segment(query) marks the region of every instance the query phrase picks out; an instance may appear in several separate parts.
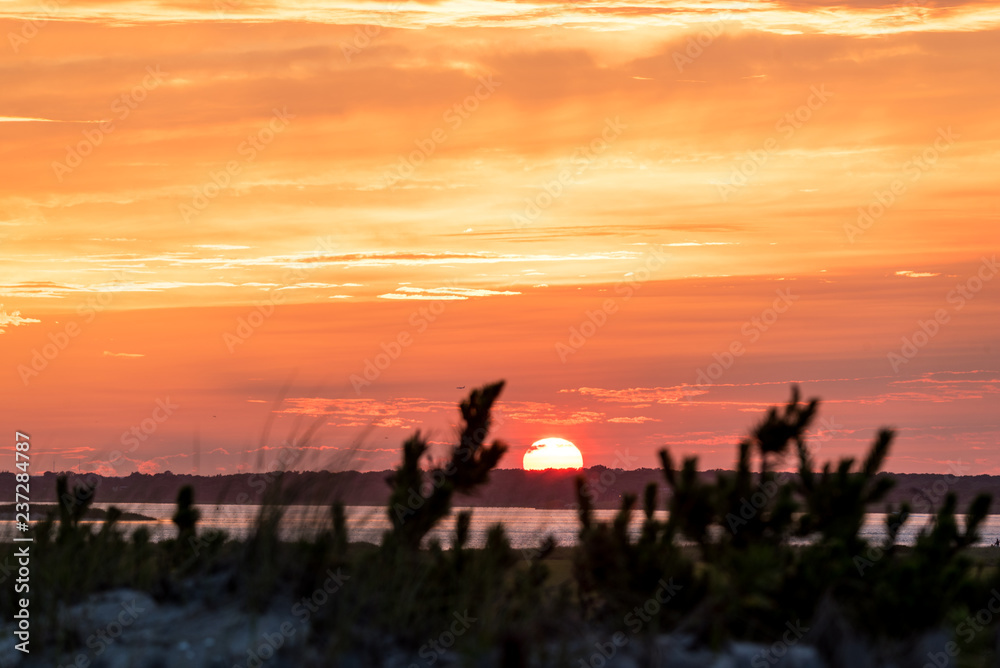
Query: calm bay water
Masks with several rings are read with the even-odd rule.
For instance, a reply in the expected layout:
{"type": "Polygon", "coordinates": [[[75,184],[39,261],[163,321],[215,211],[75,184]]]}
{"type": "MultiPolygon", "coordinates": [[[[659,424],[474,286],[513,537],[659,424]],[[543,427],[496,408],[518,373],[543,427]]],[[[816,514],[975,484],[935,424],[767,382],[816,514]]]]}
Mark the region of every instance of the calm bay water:
{"type": "MultiPolygon", "coordinates": [[[[470,546],[479,548],[484,544],[487,530],[493,523],[502,522],[514,548],[536,547],[546,535],[552,534],[560,546],[576,544],[579,527],[576,511],[566,509],[494,508],[470,508],[472,515],[470,546]]],[[[199,529],[221,529],[234,538],[244,538],[249,534],[259,511],[258,505],[200,505],[199,529]]],[[[176,529],[170,520],[176,508],[174,504],[112,504],[96,503],[97,508],[115,505],[124,510],[152,517],[157,521],[121,522],[121,528],[129,534],[140,526],[147,526],[154,541],[176,536],[176,529]]],[[[384,507],[366,506],[350,506],[346,508],[350,540],[378,543],[390,524],[384,507]]],[[[282,527],[283,537],[289,539],[311,535],[329,522],[328,508],[313,506],[286,506],[282,527]]],[[[912,545],[919,530],[930,522],[932,516],[928,514],[913,514],[902,530],[897,542],[904,545],[912,545]]],[[[885,534],[885,514],[869,514],[862,529],[862,536],[872,542],[883,542],[885,534]]],[[[981,546],[991,544],[1000,534],[1000,515],[991,515],[983,522],[981,546]]],[[[454,529],[454,512],[432,535],[437,536],[445,547],[450,545],[454,529]]],[[[11,536],[15,531],[13,521],[2,521],[0,525],[0,535],[11,536]]],[[[595,518],[605,521],[612,520],[617,510],[595,510],[595,518]]],[[[639,512],[633,514],[632,534],[638,535],[643,515],[639,512]]],[[[656,513],[661,521],[667,518],[664,510],[656,513]]]]}

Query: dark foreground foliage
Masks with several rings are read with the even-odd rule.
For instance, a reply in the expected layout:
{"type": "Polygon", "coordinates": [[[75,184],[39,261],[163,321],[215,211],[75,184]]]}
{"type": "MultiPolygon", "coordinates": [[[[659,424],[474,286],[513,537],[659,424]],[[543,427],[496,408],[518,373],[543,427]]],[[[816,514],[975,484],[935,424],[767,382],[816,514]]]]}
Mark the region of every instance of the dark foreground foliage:
{"type": "MultiPolygon", "coordinates": [[[[309,656],[295,656],[294,665],[336,665],[336,657],[350,654],[376,666],[395,650],[419,654],[428,666],[438,659],[442,642],[459,656],[488,657],[489,665],[579,665],[580,637],[609,637],[618,631],[645,640],[658,633],[678,633],[702,646],[719,647],[732,638],[774,643],[793,625],[815,630],[803,640],[818,645],[831,665],[837,665],[837,649],[823,632],[833,618],[871,648],[906,646],[928,631],[944,630],[963,639],[962,661],[987,661],[995,630],[992,619],[965,638],[967,618],[983,608],[1000,582],[995,570],[967,556],[989,509],[990,497],[975,498],[960,523],[954,496],[949,494],[913,547],[895,546],[895,537],[911,513],[906,504],[889,514],[885,545],[870,545],[858,535],[867,511],[885,497],[894,481],[880,472],[893,440],[892,431],[880,430],[863,460],[846,459],[816,468],[806,437],[819,402],[801,403],[796,389],[783,409],[771,409],[738,446],[736,468],[709,481],[697,473],[697,459],[687,457],[678,467],[668,449],[659,453],[669,496],[662,500],[654,483],[642,491],[640,531],[629,530],[640,497],[629,494],[610,523],[598,522],[582,478],[577,486],[580,529],[578,547],[558,548],[548,539],[533,550],[513,550],[501,523],[489,528],[485,549],[468,548],[471,512],[458,513],[448,550],[427,534],[450,515],[457,499],[484,485],[508,448],[502,442],[488,440],[491,410],[504,385],[497,383],[473,391],[460,407],[463,422],[454,447],[437,461],[419,432],[404,443],[401,465],[390,475],[386,510],[392,525],[380,545],[351,544],[345,509],[340,503],[327,508],[312,539],[283,540],[279,529],[288,495],[277,475],[250,538],[235,542],[219,532],[198,530],[199,514],[191,487],[178,490],[175,539],[154,543],[143,528],[126,537],[119,529],[120,511],[110,509],[99,531],[82,522],[95,497],[94,488],[58,479],[58,511],[33,527],[32,601],[35,641],[53,654],[74,651],[84,641],[60,625],[60,610],[99,591],[126,587],[150,592],[159,602],[182,602],[204,597],[216,605],[234,602],[250,616],[283,607],[322,595],[323,602],[308,607],[309,656]],[[783,472],[793,462],[798,473],[783,472]]],[[[0,588],[0,608],[9,620],[18,598],[12,586],[0,588]]],[[[15,546],[4,544],[0,558],[11,564],[15,546]]]]}

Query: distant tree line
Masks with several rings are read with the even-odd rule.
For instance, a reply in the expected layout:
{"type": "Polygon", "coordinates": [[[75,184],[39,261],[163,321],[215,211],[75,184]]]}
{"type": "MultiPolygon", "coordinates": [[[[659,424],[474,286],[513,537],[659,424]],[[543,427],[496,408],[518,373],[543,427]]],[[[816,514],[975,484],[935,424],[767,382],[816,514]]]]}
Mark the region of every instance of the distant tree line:
{"type": "MultiPolygon", "coordinates": [[[[203,504],[261,504],[277,477],[277,472],[268,472],[207,476],[166,473],[148,474],[135,473],[121,477],[100,476],[95,474],[68,475],[86,482],[96,482],[98,501],[112,503],[173,503],[180,486],[190,485],[203,504]]],[[[474,493],[456,495],[455,505],[477,507],[518,507],[577,510],[575,482],[578,471],[526,471],[518,469],[493,470],[489,483],[476,489],[474,493]]],[[[286,502],[313,505],[326,505],[338,500],[348,505],[384,505],[386,480],[392,471],[363,472],[289,471],[284,474],[282,493],[286,502]]],[[[884,511],[890,504],[909,503],[914,513],[931,513],[940,507],[948,493],[954,493],[960,504],[968,504],[978,493],[987,492],[1000,499],[1000,477],[983,475],[925,474],[883,474],[895,478],[896,485],[881,502],[872,506],[871,511],[884,511]]],[[[582,471],[585,481],[582,490],[595,509],[618,509],[625,494],[641,492],[650,483],[657,485],[662,498],[669,498],[670,492],[660,468],[621,469],[593,466],[582,471]]],[[[33,500],[40,502],[55,502],[55,480],[60,473],[49,472],[32,478],[33,500]]],[[[13,473],[0,471],[0,496],[13,499],[15,482],[13,473]]],[[[705,480],[713,479],[721,470],[699,472],[705,480]]]]}

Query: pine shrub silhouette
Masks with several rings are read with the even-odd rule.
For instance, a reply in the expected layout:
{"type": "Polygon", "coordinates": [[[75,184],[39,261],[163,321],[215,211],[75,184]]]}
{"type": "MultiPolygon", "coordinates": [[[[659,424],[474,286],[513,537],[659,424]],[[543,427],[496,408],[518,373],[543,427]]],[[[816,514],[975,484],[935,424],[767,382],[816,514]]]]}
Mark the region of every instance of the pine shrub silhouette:
{"type": "MultiPolygon", "coordinates": [[[[964,608],[973,613],[990,597],[990,586],[972,577],[973,563],[963,551],[979,540],[979,528],[986,517],[991,501],[989,495],[979,495],[971,503],[965,517],[965,530],[960,532],[955,515],[957,502],[954,494],[949,494],[935,516],[931,524],[919,533],[914,547],[903,556],[889,541],[882,549],[882,558],[877,558],[879,553],[854,555],[853,560],[857,577],[846,579],[838,593],[843,602],[864,600],[864,604],[849,607],[854,619],[861,628],[876,629],[886,636],[904,638],[913,632],[935,628],[945,620],[948,612],[964,608]]],[[[890,515],[887,522],[897,522],[900,518],[890,515]]],[[[893,526],[888,527],[891,536],[893,526]]]]}
{"type": "Polygon", "coordinates": [[[392,526],[379,546],[350,546],[344,571],[351,578],[331,604],[319,610],[312,620],[314,637],[325,639],[329,657],[351,646],[367,646],[373,654],[365,660],[375,666],[382,660],[378,653],[386,635],[413,651],[450,629],[460,628],[462,648],[482,652],[499,645],[508,647],[507,660],[514,661],[522,649],[547,636],[557,636],[573,615],[568,585],[552,586],[544,560],[551,555],[555,544],[548,539],[528,561],[512,548],[505,528],[498,523],[487,529],[484,548],[470,548],[472,511],[466,509],[456,514],[450,550],[445,550],[437,536],[428,535],[450,514],[456,494],[471,494],[486,482],[508,447],[497,441],[487,443],[492,409],[504,385],[502,381],[473,390],[459,406],[463,421],[453,450],[426,471],[427,444],[419,432],[404,443],[401,464],[387,479],[390,491],[386,510],[392,526]],[[364,619],[370,635],[381,640],[374,644],[357,630],[357,619],[364,619]],[[467,630],[461,620],[475,620],[467,630]]]}
{"type": "Polygon", "coordinates": [[[59,501],[59,539],[62,541],[75,539],[78,534],[80,522],[93,502],[96,489],[96,483],[88,482],[74,484],[72,491],[70,491],[67,475],[57,476],[57,497],[59,501]]]}
{"type": "Polygon", "coordinates": [[[464,423],[457,445],[446,462],[426,473],[419,467],[428,451],[426,440],[417,432],[403,444],[403,463],[388,479],[391,490],[388,514],[393,527],[387,540],[411,549],[417,549],[425,536],[438,522],[449,514],[454,493],[468,493],[488,481],[489,473],[507,450],[507,445],[497,441],[485,446],[491,422],[490,412],[505,383],[501,381],[472,391],[469,397],[461,403],[460,408],[464,423]],[[430,493],[424,491],[429,477],[430,493]]]}
{"type": "Polygon", "coordinates": [[[683,581],[679,595],[675,595],[669,607],[664,606],[659,617],[645,629],[651,631],[673,625],[695,604],[703,593],[695,582],[695,563],[682,552],[674,538],[672,525],[658,521],[654,516],[657,496],[655,484],[647,486],[644,495],[644,520],[640,536],[636,542],[632,542],[628,529],[636,499],[635,495],[628,494],[623,497],[622,506],[612,523],[594,522],[593,510],[589,495],[585,493],[585,480],[580,476],[576,481],[577,500],[581,525],[578,548],[574,552],[574,573],[585,614],[593,619],[610,618],[624,619],[623,613],[645,604],[668,579],[683,581]]]}
{"type": "Polygon", "coordinates": [[[813,620],[821,603],[835,605],[862,635],[874,643],[881,639],[903,639],[943,625],[950,616],[987,598],[988,586],[973,576],[971,561],[962,551],[975,543],[991,501],[985,494],[974,499],[966,515],[964,532],[957,528],[954,495],[947,498],[928,529],[921,532],[913,549],[900,549],[894,542],[911,511],[906,504],[888,513],[886,545],[877,546],[878,559],[869,559],[872,548],[859,534],[871,506],[883,500],[895,481],[881,472],[895,434],[890,430],[880,430],[860,466],[850,457],[816,472],[805,436],[820,406],[817,399],[802,404],[796,387],[783,411],[773,407],[738,445],[735,471],[715,474],[714,479],[697,471],[697,458],[689,457],[678,470],[668,449],[659,452],[664,476],[671,494],[666,505],[669,515],[665,523],[655,520],[656,486],[644,490],[645,518],[638,541],[633,543],[626,528],[637,498],[625,495],[620,513],[611,524],[595,523],[581,477],[577,486],[581,528],[574,572],[585,607],[619,620],[636,602],[649,598],[653,584],[671,578],[685,586],[680,595],[662,610],[654,626],[688,631],[705,644],[717,646],[725,639],[735,637],[770,642],[780,637],[788,620],[813,620]],[[793,452],[798,458],[798,474],[776,472],[793,452]],[[698,553],[697,565],[687,559],[678,544],[686,539],[698,553]]]}
{"type": "Polygon", "coordinates": [[[345,508],[344,503],[337,501],[331,507],[331,515],[333,534],[333,546],[332,546],[334,557],[339,560],[346,555],[349,538],[345,508]]]}
{"type": "Polygon", "coordinates": [[[179,490],[177,500],[177,508],[173,516],[172,521],[178,528],[179,533],[178,538],[179,542],[186,543],[190,537],[194,536],[196,529],[197,522],[200,517],[200,512],[194,505],[194,491],[192,485],[185,485],[179,490]]]}

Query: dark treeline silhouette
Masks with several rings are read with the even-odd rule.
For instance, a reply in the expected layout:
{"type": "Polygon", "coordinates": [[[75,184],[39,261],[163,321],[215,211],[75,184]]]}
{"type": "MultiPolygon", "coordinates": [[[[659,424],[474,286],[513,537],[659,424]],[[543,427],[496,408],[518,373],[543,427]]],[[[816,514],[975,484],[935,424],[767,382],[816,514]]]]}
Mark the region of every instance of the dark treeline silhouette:
{"type": "MultiPolygon", "coordinates": [[[[73,478],[97,480],[99,501],[111,503],[174,503],[180,486],[191,485],[201,503],[236,504],[260,504],[278,476],[275,472],[207,476],[165,473],[151,474],[134,473],[123,477],[68,474],[73,478]]],[[[525,471],[518,469],[501,469],[492,471],[490,481],[472,493],[456,496],[456,505],[476,507],[516,507],[575,510],[575,481],[578,471],[525,471]]],[[[284,474],[283,488],[292,493],[295,503],[325,505],[339,499],[347,505],[385,505],[386,480],[392,471],[363,472],[291,471],[284,474]]],[[[947,493],[954,493],[960,504],[967,505],[978,493],[987,492],[1000,499],[1000,477],[983,475],[919,474],[883,473],[896,479],[896,485],[881,502],[869,508],[874,512],[884,511],[888,505],[908,502],[915,513],[929,513],[939,508],[947,493]]],[[[661,498],[670,497],[660,467],[625,470],[594,466],[582,471],[587,482],[584,489],[595,508],[618,509],[624,494],[641,492],[650,483],[657,484],[661,498]]],[[[55,483],[58,472],[32,477],[33,502],[55,502],[55,483]]],[[[15,482],[13,473],[0,471],[0,496],[13,499],[15,482]]],[[[713,479],[721,470],[698,473],[705,480],[713,479]]]]}

